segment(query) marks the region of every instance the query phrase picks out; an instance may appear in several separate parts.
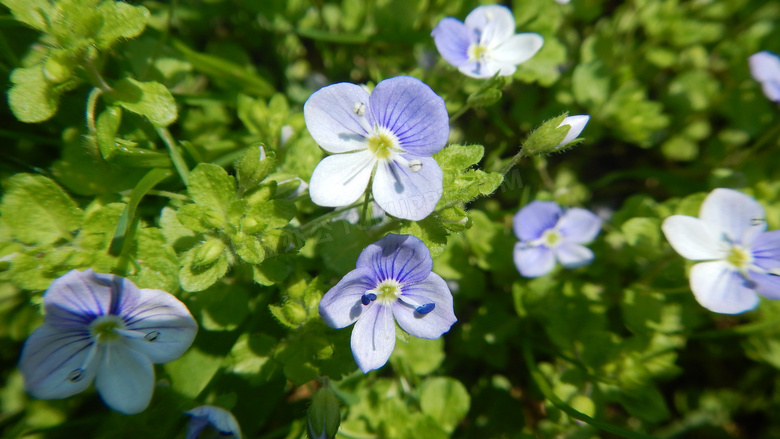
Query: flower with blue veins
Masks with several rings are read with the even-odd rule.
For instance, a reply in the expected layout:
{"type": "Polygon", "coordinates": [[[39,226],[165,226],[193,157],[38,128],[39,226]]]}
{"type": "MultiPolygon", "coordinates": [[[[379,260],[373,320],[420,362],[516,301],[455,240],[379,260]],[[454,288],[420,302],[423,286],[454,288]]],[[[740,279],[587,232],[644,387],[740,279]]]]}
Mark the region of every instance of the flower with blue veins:
{"type": "Polygon", "coordinates": [[[591,263],[594,257],[593,252],[583,245],[593,241],[600,231],[602,222],[597,215],[590,211],[580,208],[564,209],[553,201],[533,201],[522,208],[515,216],[513,222],[514,231],[519,240],[514,247],[513,256],[516,267],[521,275],[529,278],[542,276],[552,271],[557,261],[566,268],[577,268],[591,263]]]}
{"type": "Polygon", "coordinates": [[[319,313],[327,325],[334,328],[342,328],[355,323],[351,338],[351,348],[357,364],[364,373],[382,366],[387,362],[394,348],[396,335],[395,322],[406,332],[419,338],[436,339],[446,333],[457,320],[453,308],[453,297],[445,281],[435,273],[431,272],[433,263],[428,249],[422,241],[411,235],[388,234],[380,240],[366,247],[358,257],[356,269],[350,272],[323,296],[319,306],[319,313]]]}
{"type": "Polygon", "coordinates": [[[673,215],[663,220],[662,229],[667,239],[676,252],[687,259],[699,262],[693,265],[690,271],[690,287],[697,301],[706,308],[717,313],[734,314],[745,312],[758,305],[760,295],[770,299],[780,299],[780,230],[765,232],[767,225],[764,210],[759,203],[747,195],[732,189],[719,188],[712,191],[705,199],[700,209],[699,218],[683,215],[673,215]]]}
{"type": "Polygon", "coordinates": [[[241,432],[237,421],[231,412],[220,407],[209,405],[203,405],[190,410],[184,413],[190,415],[191,419],[188,425],[185,439],[203,439],[230,438],[241,439],[241,432]],[[204,429],[207,432],[203,433],[204,429]]]}
{"type": "Polygon", "coordinates": [[[167,292],[153,289],[139,289],[129,280],[115,275],[96,273],[90,269],[85,271],[72,270],[54,281],[43,296],[44,323],[31,334],[23,348],[19,365],[27,391],[34,397],[42,399],[59,399],[68,397],[87,389],[93,381],[100,396],[111,409],[127,414],[139,413],[147,407],[151,399],[154,385],[154,364],[167,363],[180,357],[190,346],[197,331],[197,324],[184,304],[167,292]]]}
{"type": "Polygon", "coordinates": [[[304,116],[307,127],[315,141],[331,155],[323,159],[314,170],[309,185],[310,197],[315,204],[329,207],[346,206],[358,200],[372,180],[371,190],[374,200],[388,214],[401,219],[420,220],[428,216],[434,209],[442,194],[442,171],[432,156],[445,146],[449,132],[448,116],[443,99],[421,81],[412,77],[400,76],[381,81],[370,94],[363,87],[348,83],[339,83],[319,89],[304,103],[304,116]]]}
{"type": "Polygon", "coordinates": [[[451,17],[443,18],[433,30],[431,35],[439,52],[444,59],[465,75],[476,78],[490,78],[497,74],[501,76],[509,76],[515,73],[517,66],[534,56],[543,46],[544,40],[541,35],[534,33],[525,33],[515,34],[516,23],[511,11],[507,7],[500,5],[487,5],[475,8],[463,22],[451,17]]]}
{"type": "Polygon", "coordinates": [[[763,91],[767,98],[776,103],[780,103],[780,56],[768,51],[762,51],[749,56],[749,63],[751,74],[755,80],[759,82],[762,86],[763,91]]]}

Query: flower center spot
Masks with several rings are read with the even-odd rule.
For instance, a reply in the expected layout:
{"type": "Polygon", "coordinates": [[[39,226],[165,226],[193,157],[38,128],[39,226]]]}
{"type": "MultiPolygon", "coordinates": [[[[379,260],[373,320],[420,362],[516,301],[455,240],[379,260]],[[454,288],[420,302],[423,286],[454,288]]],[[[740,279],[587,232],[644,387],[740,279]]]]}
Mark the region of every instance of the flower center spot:
{"type": "Polygon", "coordinates": [[[376,300],[385,306],[395,302],[401,294],[401,284],[393,279],[388,279],[378,284],[374,290],[371,290],[371,293],[376,294],[376,300]]]}
{"type": "Polygon", "coordinates": [[[562,242],[562,236],[558,231],[550,229],[544,232],[542,236],[542,241],[546,246],[550,247],[554,247],[558,245],[562,242]]]}
{"type": "Polygon", "coordinates": [[[752,262],[752,255],[740,247],[736,246],[732,246],[726,258],[727,261],[739,270],[743,270],[747,269],[752,262]]]}
{"type": "Polygon", "coordinates": [[[474,43],[469,46],[468,51],[468,55],[470,60],[475,60],[473,61],[481,60],[486,57],[488,52],[488,47],[478,43],[474,43]]]}
{"type": "Polygon", "coordinates": [[[121,336],[118,330],[122,330],[125,326],[120,317],[112,315],[105,316],[102,316],[93,321],[93,322],[90,326],[90,335],[99,342],[106,342],[115,340],[121,336]]]}
{"type": "Polygon", "coordinates": [[[379,159],[387,159],[391,154],[391,152],[394,148],[396,143],[389,133],[378,133],[368,139],[368,149],[379,159]]]}

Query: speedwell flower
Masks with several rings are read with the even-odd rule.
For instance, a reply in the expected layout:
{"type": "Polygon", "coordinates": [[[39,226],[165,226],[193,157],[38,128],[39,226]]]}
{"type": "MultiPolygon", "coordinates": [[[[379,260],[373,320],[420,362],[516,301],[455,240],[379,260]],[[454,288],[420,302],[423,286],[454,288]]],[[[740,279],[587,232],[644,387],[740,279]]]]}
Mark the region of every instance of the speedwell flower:
{"type": "Polygon", "coordinates": [[[139,289],[129,280],[115,275],[96,273],[90,269],[85,271],[72,270],[54,281],[43,296],[44,323],[31,334],[24,345],[19,366],[28,392],[40,399],[61,399],[85,390],[93,380],[99,394],[108,406],[122,413],[131,414],[143,411],[150,402],[154,384],[154,363],[167,363],[181,356],[192,342],[197,330],[197,325],[185,305],[166,291],[150,289],[139,289]]]}
{"type": "Polygon", "coordinates": [[[433,30],[431,35],[440,54],[449,63],[460,70],[465,75],[477,78],[490,78],[497,73],[501,76],[508,76],[514,74],[517,65],[528,60],[540,50],[544,42],[543,37],[535,33],[525,33],[515,34],[515,20],[510,10],[502,5],[489,5],[476,7],[463,22],[451,17],[443,18],[433,30]]]}
{"type": "Polygon", "coordinates": [[[200,439],[213,438],[228,438],[241,439],[240,429],[237,421],[231,412],[220,407],[208,405],[203,405],[190,410],[184,413],[192,417],[188,425],[185,439],[194,439],[198,438],[202,431],[208,427],[213,429],[212,433],[217,433],[206,436],[200,439]]]}
{"type": "Polygon", "coordinates": [[[767,98],[776,103],[780,103],[780,57],[772,52],[766,51],[762,51],[749,56],[749,63],[751,74],[755,80],[759,82],[762,86],[763,91],[767,98]]]}
{"type": "Polygon", "coordinates": [[[390,234],[365,248],[358,257],[356,269],[349,273],[323,296],[319,306],[320,315],[329,327],[342,328],[356,322],[351,337],[351,348],[357,364],[364,373],[382,366],[387,362],[395,346],[395,320],[403,330],[416,337],[427,339],[436,339],[449,330],[457,320],[453,310],[453,298],[445,281],[438,275],[431,272],[433,263],[428,249],[423,242],[414,236],[390,234]]]}
{"type": "Polygon", "coordinates": [[[412,77],[400,76],[381,81],[370,94],[362,87],[354,84],[340,83],[325,87],[314,93],[304,105],[304,115],[307,128],[316,142],[325,150],[334,154],[323,159],[315,169],[311,178],[309,190],[312,201],[318,205],[332,207],[348,205],[360,199],[373,175],[372,193],[375,200],[384,211],[397,218],[421,220],[432,212],[442,193],[442,170],[431,156],[445,147],[449,132],[448,116],[443,100],[425,84],[412,77]]]}
{"type": "Polygon", "coordinates": [[[533,201],[521,209],[514,217],[513,226],[515,234],[520,241],[516,243],[513,254],[515,264],[520,274],[525,277],[537,277],[549,273],[554,267],[557,259],[565,268],[575,268],[589,264],[594,258],[593,252],[583,245],[593,240],[600,231],[602,221],[597,215],[583,208],[570,208],[565,210],[553,201],[533,201]]]}
{"type": "Polygon", "coordinates": [[[728,314],[737,314],[754,308],[759,302],[759,295],[772,299],[780,299],[780,231],[764,232],[767,226],[764,211],[760,204],[750,197],[732,189],[719,188],[712,191],[705,199],[700,209],[698,218],[682,215],[672,215],[663,222],[662,229],[671,246],[683,257],[696,261],[707,261],[694,264],[690,272],[690,287],[698,302],[711,311],[728,314]]]}

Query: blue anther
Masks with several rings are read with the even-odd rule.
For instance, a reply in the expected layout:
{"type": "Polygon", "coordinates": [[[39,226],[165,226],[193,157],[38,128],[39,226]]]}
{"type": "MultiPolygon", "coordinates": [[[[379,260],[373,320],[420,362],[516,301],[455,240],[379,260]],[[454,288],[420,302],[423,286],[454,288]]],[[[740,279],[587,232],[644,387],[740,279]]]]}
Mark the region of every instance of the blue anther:
{"type": "Polygon", "coordinates": [[[420,314],[427,314],[434,310],[435,306],[435,303],[426,303],[416,308],[416,312],[420,314]]]}
{"type": "Polygon", "coordinates": [[[757,285],[755,281],[749,280],[746,279],[743,283],[743,286],[750,289],[756,289],[757,287],[757,285]]]}
{"type": "Polygon", "coordinates": [[[367,295],[370,301],[374,302],[377,298],[376,294],[372,293],[367,294],[367,295]]]}
{"type": "Polygon", "coordinates": [[[361,301],[364,306],[369,304],[371,302],[371,298],[370,300],[369,295],[364,295],[361,297],[361,301]]]}

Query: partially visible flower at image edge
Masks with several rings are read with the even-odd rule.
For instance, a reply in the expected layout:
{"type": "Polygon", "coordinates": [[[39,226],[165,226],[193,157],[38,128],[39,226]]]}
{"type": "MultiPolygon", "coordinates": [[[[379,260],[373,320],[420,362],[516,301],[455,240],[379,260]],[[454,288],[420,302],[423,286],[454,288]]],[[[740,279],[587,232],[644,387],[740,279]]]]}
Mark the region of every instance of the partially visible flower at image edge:
{"type": "Polygon", "coordinates": [[[594,257],[593,252],[583,245],[595,239],[601,228],[602,220],[593,212],[580,208],[570,208],[565,210],[553,201],[533,201],[522,208],[515,216],[513,222],[513,229],[519,240],[514,249],[513,256],[515,264],[520,274],[525,277],[538,277],[549,273],[555,266],[556,260],[566,268],[577,268],[591,263],[594,257]]]}
{"type": "Polygon", "coordinates": [[[768,51],[762,51],[749,56],[749,64],[752,77],[761,84],[764,93],[768,99],[776,103],[780,103],[780,56],[768,51]]]}
{"type": "Polygon", "coordinates": [[[474,78],[490,78],[497,73],[501,76],[508,76],[514,74],[518,65],[528,60],[540,50],[544,42],[543,36],[535,33],[525,33],[515,34],[516,23],[511,11],[507,7],[500,5],[487,5],[478,7],[468,14],[464,23],[452,17],[443,18],[432,31],[431,35],[440,54],[448,63],[459,69],[461,73],[474,78]]]}
{"type": "Polygon", "coordinates": [[[764,210],[759,203],[749,196],[732,189],[718,188],[709,193],[701,206],[698,218],[684,215],[673,215],[663,220],[662,229],[667,239],[676,252],[688,260],[701,261],[693,265],[690,271],[690,287],[697,301],[706,308],[717,313],[734,314],[745,312],[758,305],[760,295],[770,299],[780,299],[780,230],[765,232],[767,225],[764,210]]]}
{"type": "Polygon", "coordinates": [[[154,364],[171,362],[181,356],[190,346],[197,331],[197,324],[184,304],[168,292],[151,289],[139,289],[130,280],[114,275],[97,273],[89,269],[85,271],[73,270],[53,281],[43,296],[44,323],[33,332],[24,344],[19,365],[27,391],[34,397],[42,399],[59,399],[68,397],[87,389],[94,379],[99,395],[110,408],[126,414],[139,413],[147,407],[151,399],[154,385],[154,364]]]}
{"type": "Polygon", "coordinates": [[[351,348],[357,364],[364,373],[383,366],[388,360],[394,348],[396,339],[395,322],[405,331],[413,336],[425,339],[435,339],[446,333],[457,320],[453,308],[453,297],[445,281],[432,270],[433,262],[428,249],[423,242],[414,236],[389,234],[380,240],[366,247],[359,256],[354,270],[349,273],[323,296],[319,306],[320,315],[328,326],[335,328],[343,328],[355,323],[351,337],[351,348]]]}
{"type": "Polygon", "coordinates": [[[309,192],[314,204],[330,207],[346,206],[358,200],[372,179],[371,192],[376,203],[388,214],[401,219],[420,220],[428,216],[434,209],[442,194],[442,170],[432,156],[445,146],[449,133],[449,121],[444,101],[429,87],[416,78],[401,76],[381,81],[370,94],[361,86],[348,83],[338,83],[323,88],[311,95],[304,105],[304,116],[307,128],[316,142],[325,150],[333,155],[326,157],[316,166],[310,181],[309,192]]]}
{"type": "Polygon", "coordinates": [[[568,116],[559,124],[559,128],[567,124],[570,128],[564,139],[555,148],[560,148],[576,139],[582,132],[590,119],[590,115],[574,115],[572,116],[568,116]]]}
{"type": "Polygon", "coordinates": [[[219,437],[241,439],[241,432],[237,421],[231,412],[220,407],[209,405],[203,405],[190,410],[184,413],[192,417],[188,425],[185,439],[196,439],[205,428],[210,427],[219,432],[219,437]]]}

